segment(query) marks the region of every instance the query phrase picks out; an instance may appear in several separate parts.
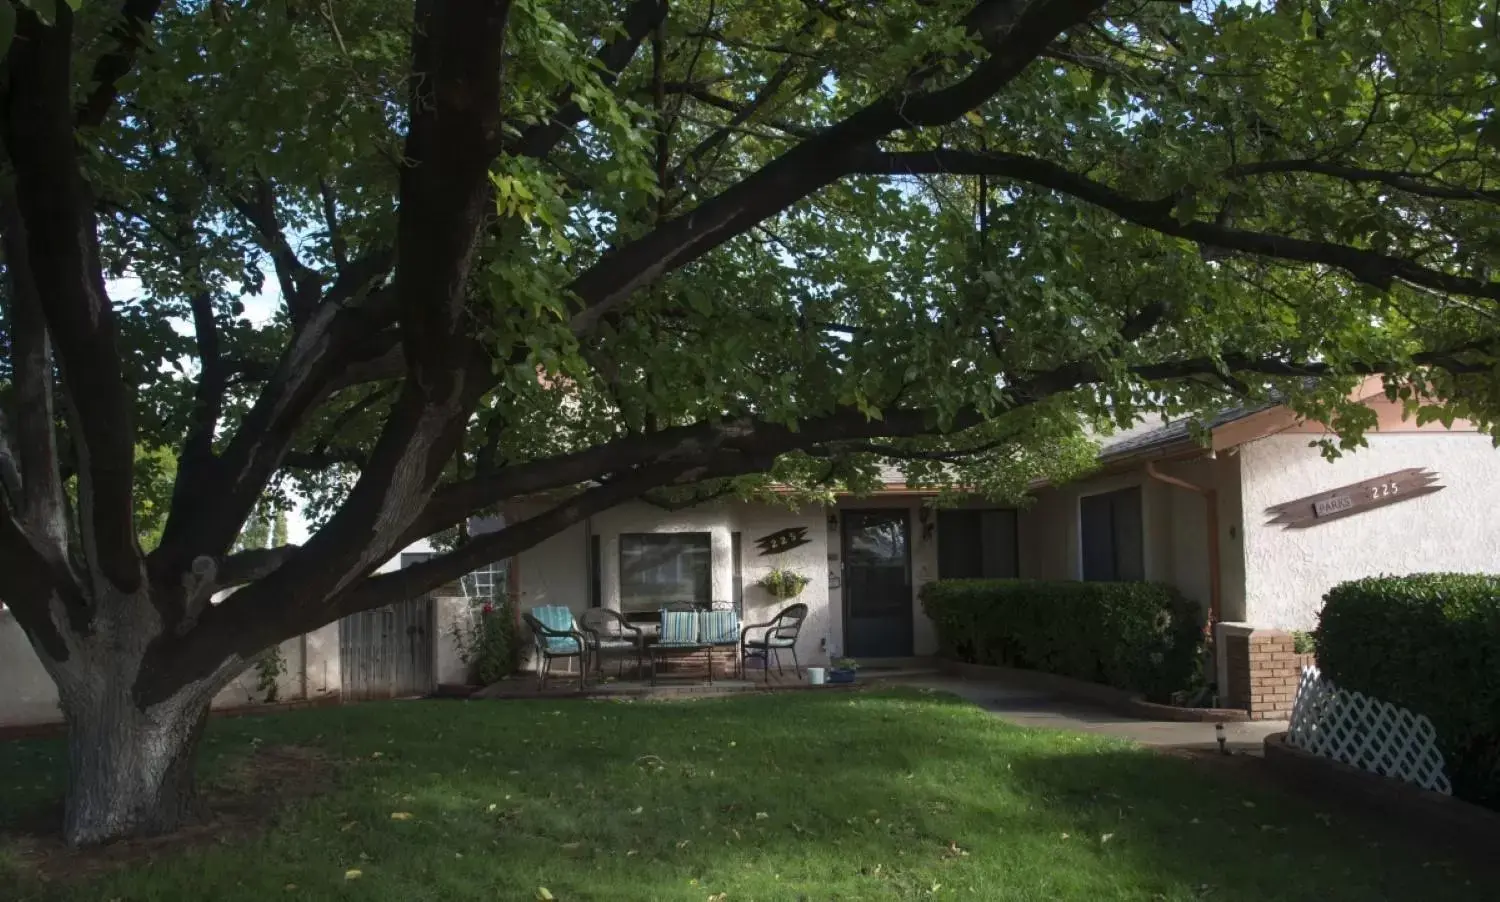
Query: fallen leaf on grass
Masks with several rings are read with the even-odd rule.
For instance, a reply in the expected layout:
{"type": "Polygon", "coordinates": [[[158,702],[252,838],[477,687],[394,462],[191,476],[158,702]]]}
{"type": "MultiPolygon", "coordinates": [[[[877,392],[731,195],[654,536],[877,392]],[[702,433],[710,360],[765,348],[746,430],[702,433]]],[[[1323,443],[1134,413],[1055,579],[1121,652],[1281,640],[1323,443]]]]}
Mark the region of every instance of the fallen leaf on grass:
{"type": "Polygon", "coordinates": [[[383,753],[378,751],[371,754],[371,759],[377,759],[383,757],[383,753]]]}
{"type": "Polygon", "coordinates": [[[536,899],[546,902],[555,898],[551,892],[545,887],[539,887],[536,894],[536,899]]]}
{"type": "Polygon", "coordinates": [[[393,812],[390,816],[390,820],[401,821],[411,820],[412,814],[408,812],[393,812]]]}
{"type": "Polygon", "coordinates": [[[294,891],[298,888],[297,884],[293,883],[287,883],[284,888],[287,891],[294,891]]]}
{"type": "Polygon", "coordinates": [[[633,815],[640,815],[643,811],[643,806],[638,806],[630,812],[633,815]]]}
{"type": "Polygon", "coordinates": [[[347,869],[344,876],[346,880],[354,880],[362,877],[362,871],[359,869],[347,869]]]}
{"type": "Polygon", "coordinates": [[[565,850],[575,850],[581,847],[581,842],[573,841],[575,842],[570,842],[562,843],[560,847],[565,850]]]}
{"type": "Polygon", "coordinates": [[[769,818],[769,814],[766,812],[758,812],[754,815],[756,820],[764,820],[769,818]]]}
{"type": "Polygon", "coordinates": [[[1067,833],[1062,833],[1060,838],[1064,840],[1066,840],[1070,838],[1069,834],[1067,833]]]}
{"type": "Polygon", "coordinates": [[[1101,844],[1110,842],[1109,841],[1113,838],[1114,834],[1112,833],[1106,833],[1101,835],[1101,844]]]}

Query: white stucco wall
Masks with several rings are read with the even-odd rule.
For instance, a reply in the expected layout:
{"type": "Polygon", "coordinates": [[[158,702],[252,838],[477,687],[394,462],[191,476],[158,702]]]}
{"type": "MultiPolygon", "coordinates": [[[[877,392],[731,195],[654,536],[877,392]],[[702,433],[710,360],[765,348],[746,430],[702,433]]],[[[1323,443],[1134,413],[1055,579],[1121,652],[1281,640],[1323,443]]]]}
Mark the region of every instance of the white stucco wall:
{"type": "MultiPolygon", "coordinates": [[[[0,726],[52,723],[62,720],[55,687],[11,612],[0,610],[0,726]]],[[[340,692],[338,625],[334,623],[301,637],[288,640],[280,646],[287,670],[278,677],[278,698],[283,701],[320,697],[340,692]]],[[[260,676],[252,666],[219,692],[212,703],[215,708],[233,707],[263,701],[265,696],[256,687],[260,676]]]]}
{"type": "Polygon", "coordinates": [[[0,611],[0,725],[47,723],[61,720],[55,687],[10,610],[0,611]]]}
{"type": "Polygon", "coordinates": [[[1500,572],[1500,527],[1495,516],[1500,507],[1500,456],[1487,437],[1475,433],[1416,432],[1404,434],[1368,436],[1369,446],[1329,463],[1308,445],[1311,436],[1290,434],[1267,437],[1240,448],[1243,487],[1246,620],[1256,626],[1296,629],[1315,628],[1324,593],[1341,581],[1373,575],[1431,571],[1500,572]],[[1439,473],[1443,491],[1296,531],[1266,524],[1268,507],[1410,467],[1425,467],[1439,473]]]}

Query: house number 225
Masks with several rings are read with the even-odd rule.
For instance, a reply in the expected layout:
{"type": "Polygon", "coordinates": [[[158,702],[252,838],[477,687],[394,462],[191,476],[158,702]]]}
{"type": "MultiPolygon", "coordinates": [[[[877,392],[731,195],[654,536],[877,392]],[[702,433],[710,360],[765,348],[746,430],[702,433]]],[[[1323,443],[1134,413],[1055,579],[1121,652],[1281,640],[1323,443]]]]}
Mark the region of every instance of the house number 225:
{"type": "Polygon", "coordinates": [[[1372,501],[1387,497],[1398,493],[1400,487],[1398,483],[1394,482],[1387,482],[1368,487],[1369,496],[1372,501]]]}

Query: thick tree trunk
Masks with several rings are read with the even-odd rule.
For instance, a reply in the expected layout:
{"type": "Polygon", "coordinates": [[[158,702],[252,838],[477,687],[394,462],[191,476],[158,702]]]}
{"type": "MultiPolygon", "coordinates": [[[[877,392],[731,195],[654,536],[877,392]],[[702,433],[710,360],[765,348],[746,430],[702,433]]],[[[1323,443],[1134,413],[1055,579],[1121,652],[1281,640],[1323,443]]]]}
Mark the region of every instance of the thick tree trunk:
{"type": "Polygon", "coordinates": [[[33,640],[33,644],[56,683],[68,731],[68,783],[63,825],[64,840],[75,846],[174,831],[199,814],[195,777],[196,753],[213,695],[247,665],[239,657],[223,661],[206,677],[143,701],[142,676],[160,672],[161,663],[150,654],[164,628],[146,586],[138,593],[116,593],[102,583],[88,634],[62,630],[67,655],[54,657],[33,640]]]}
{"type": "Polygon", "coordinates": [[[206,722],[211,695],[196,687],[185,689],[166,701],[143,711],[131,701],[129,688],[104,683],[98,692],[70,692],[63,702],[68,726],[68,784],[63,827],[65,840],[72,845],[88,845],[119,838],[172,832],[193,820],[201,812],[196,791],[196,751],[206,722]]]}

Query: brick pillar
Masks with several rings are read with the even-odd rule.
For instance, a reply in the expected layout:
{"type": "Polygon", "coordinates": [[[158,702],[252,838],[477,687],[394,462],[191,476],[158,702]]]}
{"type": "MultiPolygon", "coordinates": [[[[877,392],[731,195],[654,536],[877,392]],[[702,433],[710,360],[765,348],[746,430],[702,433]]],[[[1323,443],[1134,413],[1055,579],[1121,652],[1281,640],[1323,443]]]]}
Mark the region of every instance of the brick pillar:
{"type": "Polygon", "coordinates": [[[1282,720],[1289,719],[1300,677],[1301,656],[1295,654],[1292,635],[1282,630],[1256,629],[1248,636],[1249,664],[1248,710],[1254,720],[1282,720]]]}

